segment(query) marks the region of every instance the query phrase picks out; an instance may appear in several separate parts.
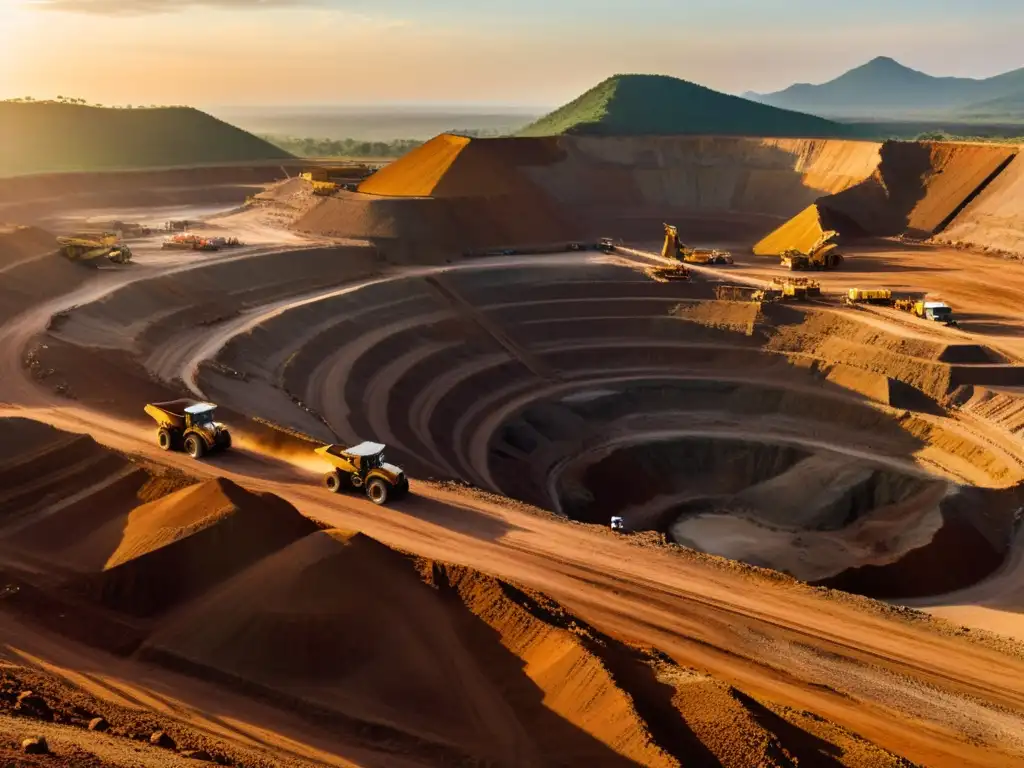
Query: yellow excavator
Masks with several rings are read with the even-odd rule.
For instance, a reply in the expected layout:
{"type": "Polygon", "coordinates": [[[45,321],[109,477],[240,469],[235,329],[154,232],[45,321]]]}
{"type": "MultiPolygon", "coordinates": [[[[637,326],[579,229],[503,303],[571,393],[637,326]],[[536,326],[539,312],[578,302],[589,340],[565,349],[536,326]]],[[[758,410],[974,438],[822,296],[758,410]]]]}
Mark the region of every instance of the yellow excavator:
{"type": "Polygon", "coordinates": [[[838,244],[833,241],[838,236],[838,232],[831,230],[826,230],[818,239],[807,253],[797,249],[787,249],[780,254],[780,266],[793,271],[834,269],[840,266],[843,261],[843,256],[838,251],[838,244]]]}
{"type": "Polygon", "coordinates": [[[99,259],[105,259],[116,264],[129,264],[132,260],[132,253],[129,247],[123,243],[120,236],[115,233],[89,233],[66,237],[59,237],[57,241],[60,247],[61,254],[70,260],[75,262],[94,263],[99,259]]]}
{"type": "Polygon", "coordinates": [[[677,227],[663,223],[665,237],[661,257],[668,259],[675,259],[686,263],[710,265],[720,265],[733,264],[734,260],[729,252],[712,249],[694,249],[680,242],[677,227]]]}

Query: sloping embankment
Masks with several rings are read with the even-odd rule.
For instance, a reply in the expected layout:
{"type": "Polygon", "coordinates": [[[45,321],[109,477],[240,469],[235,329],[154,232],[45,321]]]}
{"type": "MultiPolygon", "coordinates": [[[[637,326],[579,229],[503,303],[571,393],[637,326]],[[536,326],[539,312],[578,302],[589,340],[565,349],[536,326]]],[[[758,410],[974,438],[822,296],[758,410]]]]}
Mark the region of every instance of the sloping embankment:
{"type": "MultiPolygon", "coordinates": [[[[929,237],[962,220],[973,199],[992,200],[993,193],[1005,201],[995,206],[1013,206],[1005,202],[1008,182],[1001,181],[1013,163],[1017,149],[1008,146],[889,141],[881,146],[879,164],[869,177],[845,190],[824,197],[766,237],[755,246],[755,254],[774,255],[790,247],[807,251],[824,229],[835,229],[845,236],[893,236],[905,234],[919,238],[929,237]],[[994,185],[999,192],[988,192],[994,185]]],[[[973,228],[974,238],[999,237],[980,233],[984,225],[973,228]]]]}
{"type": "Polygon", "coordinates": [[[992,181],[952,222],[941,234],[938,240],[957,246],[963,246],[993,252],[1024,256],[1024,160],[1018,155],[1003,172],[992,181]]]}

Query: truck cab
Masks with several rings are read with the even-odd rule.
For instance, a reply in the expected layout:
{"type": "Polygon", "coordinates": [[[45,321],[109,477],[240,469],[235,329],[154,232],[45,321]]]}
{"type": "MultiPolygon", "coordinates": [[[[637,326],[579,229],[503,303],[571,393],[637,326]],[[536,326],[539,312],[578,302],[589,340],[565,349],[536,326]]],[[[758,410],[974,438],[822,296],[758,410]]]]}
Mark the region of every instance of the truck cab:
{"type": "Polygon", "coordinates": [[[917,313],[922,318],[952,326],[956,326],[957,322],[954,318],[952,308],[943,302],[921,302],[919,309],[917,313]]]}

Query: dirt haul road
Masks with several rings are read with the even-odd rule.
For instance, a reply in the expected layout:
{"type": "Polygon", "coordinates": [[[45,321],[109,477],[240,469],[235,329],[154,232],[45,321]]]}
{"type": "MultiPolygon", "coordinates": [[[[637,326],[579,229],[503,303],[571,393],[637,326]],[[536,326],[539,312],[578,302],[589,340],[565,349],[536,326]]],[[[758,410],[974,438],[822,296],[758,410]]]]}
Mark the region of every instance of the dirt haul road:
{"type": "MultiPolygon", "coordinates": [[[[614,710],[615,690],[628,690],[634,712],[627,716],[655,746],[648,749],[631,736],[608,744],[603,759],[590,747],[578,747],[601,765],[623,756],[643,764],[748,764],[759,746],[737,746],[736,727],[809,765],[823,759],[814,744],[841,743],[844,765],[895,765],[883,749],[926,765],[982,765],[1022,763],[1023,660],[920,619],[842,593],[824,593],[778,577],[684,551],[669,551],[611,535],[601,528],[573,525],[507,500],[414,480],[411,499],[383,510],[355,497],[330,497],[318,487],[317,467],[307,454],[278,456],[242,439],[241,450],[200,464],[156,449],[151,426],[90,404],[95,400],[69,401],[31,379],[22,352],[56,315],[71,310],[57,332],[116,348],[120,342],[90,311],[114,312],[131,289],[183,275],[194,285],[205,268],[237,263],[258,268],[266,253],[250,253],[161,265],[157,256],[131,270],[98,273],[73,290],[32,307],[3,324],[0,397],[5,417],[27,417],[73,433],[90,434],[103,446],[202,478],[222,477],[254,491],[275,493],[306,515],[339,529],[357,530],[393,548],[444,563],[456,563],[545,593],[583,620],[622,641],[659,649],[666,656],[661,673],[671,704],[620,668],[593,706],[582,705],[597,692],[557,688],[576,679],[571,667],[549,680],[539,670],[567,657],[564,644],[528,652],[513,638],[502,641],[525,660],[533,683],[550,697],[549,710],[600,741],[612,733],[602,718],[614,710]],[[801,712],[810,712],[828,724],[815,731],[801,712]],[[724,717],[734,724],[727,734],[715,729],[724,717]],[[676,712],[667,730],[657,724],[676,712]]],[[[126,701],[192,730],[260,749],[273,760],[343,764],[437,764],[449,760],[417,742],[403,758],[341,733],[331,739],[313,724],[136,661],[128,662],[82,650],[54,637],[12,626],[7,652],[77,682],[83,669],[114,684],[90,687],[100,699],[126,701]],[[228,732],[213,720],[232,723],[228,732]]],[[[423,278],[423,271],[368,279],[247,307],[244,319],[196,331],[187,355],[162,356],[161,373],[178,370],[188,382],[202,359],[259,337],[286,313],[352,297],[358,287],[382,289],[399,278],[423,278]]],[[[496,737],[506,749],[496,757],[450,733],[452,713],[437,712],[438,723],[415,723],[392,711],[388,717],[410,732],[447,734],[428,738],[514,764],[537,764],[530,738],[506,730],[496,737]]],[[[458,269],[467,281],[491,273],[496,286],[516,277],[515,262],[498,271],[490,261],[484,269],[458,269]]],[[[326,699],[352,716],[374,720],[372,695],[363,704],[326,699]]],[[[172,625],[160,623],[153,638],[167,648],[182,643],[172,625]]],[[[576,256],[549,259],[548,270],[571,266],[574,273],[591,260],[576,256]]],[[[340,354],[331,361],[323,380],[338,380],[336,373],[360,357],[340,354]]],[[[339,662],[328,645],[313,667],[323,672],[339,662]]],[[[595,276],[638,272],[597,262],[595,276]]],[[[172,333],[152,349],[157,356],[181,342],[172,333]]],[[[507,721],[497,710],[485,716],[490,732],[507,721]]],[[[528,339],[505,339],[504,360],[528,339]]],[[[128,399],[137,384],[126,378],[116,400],[128,399]]],[[[586,292],[602,291],[603,277],[585,285],[586,292]]],[[[389,406],[382,401],[377,419],[388,424],[389,406]]],[[[418,651],[412,643],[390,662],[418,651]]],[[[279,691],[286,683],[259,681],[279,691]]],[[[191,658],[208,658],[193,647],[191,658]]],[[[430,415],[422,431],[431,436],[430,415]]],[[[423,392],[425,402],[442,396],[423,392]]]]}

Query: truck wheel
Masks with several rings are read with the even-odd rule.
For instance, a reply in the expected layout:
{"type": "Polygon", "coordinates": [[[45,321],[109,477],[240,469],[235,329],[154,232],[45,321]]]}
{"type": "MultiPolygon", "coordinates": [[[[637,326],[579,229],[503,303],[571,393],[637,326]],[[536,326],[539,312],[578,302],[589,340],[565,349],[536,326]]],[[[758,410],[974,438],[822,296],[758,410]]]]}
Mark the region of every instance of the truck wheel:
{"type": "Polygon", "coordinates": [[[407,478],[403,477],[395,488],[395,498],[398,499],[405,497],[409,491],[409,483],[407,478]]]}
{"type": "Polygon", "coordinates": [[[220,448],[223,450],[229,450],[232,446],[232,440],[230,432],[226,431],[223,431],[220,436],[220,448]]]}
{"type": "Polygon", "coordinates": [[[169,451],[172,449],[173,445],[172,437],[170,433],[167,429],[161,428],[158,432],[158,446],[165,451],[169,451]]]}
{"type": "Polygon", "coordinates": [[[205,444],[199,437],[193,434],[187,437],[184,444],[186,452],[194,459],[201,459],[205,453],[205,444]]]}
{"type": "Polygon", "coordinates": [[[389,494],[389,486],[385,481],[379,478],[372,478],[366,487],[366,492],[369,499],[375,504],[380,506],[386,504],[389,494]]]}
{"type": "Polygon", "coordinates": [[[324,475],[323,484],[330,493],[340,493],[342,488],[342,479],[340,475],[337,471],[333,471],[324,475]]]}

